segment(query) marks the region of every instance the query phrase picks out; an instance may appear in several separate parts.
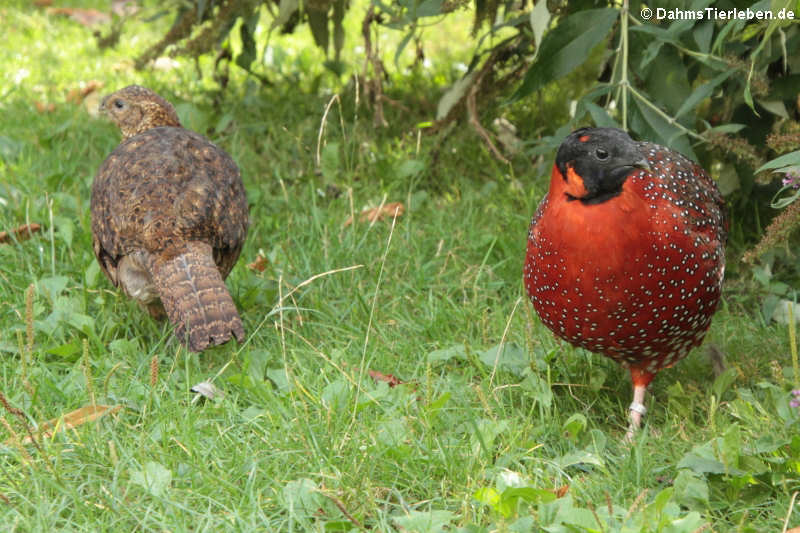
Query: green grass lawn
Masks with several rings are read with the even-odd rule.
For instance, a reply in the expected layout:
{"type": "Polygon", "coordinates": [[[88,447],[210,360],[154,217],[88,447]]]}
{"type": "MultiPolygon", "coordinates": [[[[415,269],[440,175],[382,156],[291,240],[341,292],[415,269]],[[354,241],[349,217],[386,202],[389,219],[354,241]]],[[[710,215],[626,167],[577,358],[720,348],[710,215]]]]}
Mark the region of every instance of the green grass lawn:
{"type": "MultiPolygon", "coordinates": [[[[0,521],[5,531],[432,531],[774,532],[800,525],[800,514],[791,497],[800,489],[800,415],[789,404],[789,391],[797,386],[787,327],[762,322],[756,298],[727,291],[706,340],[726,353],[730,369],[715,381],[705,346],[657,378],[649,394],[646,427],[631,446],[623,443],[631,391],[627,373],[611,361],[560,342],[539,322],[524,293],[521,276],[529,219],[546,189],[550,160],[501,167],[466,126],[453,133],[432,165],[441,138],[417,135],[415,124],[434,118],[436,88],[416,96],[414,112],[388,106],[389,130],[376,129],[364,102],[356,109],[354,86],[327,81],[340,96],[319,132],[330,98],[279,85],[265,89],[236,73],[222,99],[185,59],[176,70],[135,72],[128,59],[169,24],[129,27],[118,49],[98,51],[87,28],[19,2],[0,8],[9,36],[0,51],[0,230],[35,222],[44,226],[32,239],[0,245],[0,391],[24,416],[2,409],[0,460],[0,521]],[[104,82],[104,94],[134,81],[150,86],[175,103],[186,125],[205,133],[238,161],[248,190],[252,223],[243,254],[227,282],[248,331],[247,341],[190,355],[173,340],[168,324],[156,322],[111,286],[99,271],[91,247],[89,200],[93,173],[120,140],[115,127],[65,99],[69,90],[93,79],[104,82]],[[37,434],[37,424],[91,404],[122,406],[116,413],[48,438],[37,434]],[[394,221],[344,223],[352,214],[390,202],[403,202],[406,212],[394,221]],[[197,397],[189,388],[210,379],[225,395],[212,401],[197,397]],[[404,383],[392,387],[369,373],[395,376],[404,383]],[[267,260],[263,272],[246,267],[260,254],[267,260]],[[51,112],[38,112],[35,102],[55,104],[51,112]],[[21,444],[28,426],[37,444],[21,444]]],[[[308,61],[301,52],[292,67],[300,73],[308,61]]]]}

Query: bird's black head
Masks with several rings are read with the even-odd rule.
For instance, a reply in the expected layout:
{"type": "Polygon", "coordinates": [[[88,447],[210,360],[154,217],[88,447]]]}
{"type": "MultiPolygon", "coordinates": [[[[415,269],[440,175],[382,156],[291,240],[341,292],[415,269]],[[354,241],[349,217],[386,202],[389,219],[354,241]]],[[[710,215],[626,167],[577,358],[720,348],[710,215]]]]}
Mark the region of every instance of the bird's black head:
{"type": "Polygon", "coordinates": [[[585,203],[600,203],[619,194],[628,175],[636,168],[650,169],[646,156],[626,132],[615,128],[581,128],[568,135],[559,147],[555,163],[561,174],[567,182],[567,192],[572,198],[581,200],[585,203]]]}

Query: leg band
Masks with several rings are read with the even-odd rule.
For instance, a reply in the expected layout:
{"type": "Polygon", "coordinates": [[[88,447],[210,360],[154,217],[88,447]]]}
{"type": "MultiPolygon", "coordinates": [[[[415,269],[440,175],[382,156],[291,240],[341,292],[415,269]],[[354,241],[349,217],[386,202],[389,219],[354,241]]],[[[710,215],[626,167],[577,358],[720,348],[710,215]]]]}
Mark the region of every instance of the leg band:
{"type": "Polygon", "coordinates": [[[632,402],[629,408],[630,410],[638,413],[643,416],[645,415],[647,411],[646,407],[642,404],[637,402],[632,402]]]}

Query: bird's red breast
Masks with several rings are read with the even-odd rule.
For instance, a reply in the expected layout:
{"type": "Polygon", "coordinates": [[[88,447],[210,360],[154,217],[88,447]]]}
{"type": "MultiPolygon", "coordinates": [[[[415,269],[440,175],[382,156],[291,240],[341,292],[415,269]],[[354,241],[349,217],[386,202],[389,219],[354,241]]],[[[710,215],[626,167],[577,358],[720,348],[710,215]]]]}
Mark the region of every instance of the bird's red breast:
{"type": "Polygon", "coordinates": [[[633,143],[649,164],[649,170],[630,167],[620,189],[601,201],[586,200],[586,187],[579,184],[581,176],[570,162],[565,163],[566,175],[554,164],[549,191],[541,203],[530,226],[523,282],[538,314],[548,328],[572,344],[608,356],[631,368],[634,381],[645,385],[659,369],[670,366],[701,342],[719,301],[724,268],[725,225],[722,213],[722,200],[713,182],[703,169],[675,151],[650,143],[633,143]]]}

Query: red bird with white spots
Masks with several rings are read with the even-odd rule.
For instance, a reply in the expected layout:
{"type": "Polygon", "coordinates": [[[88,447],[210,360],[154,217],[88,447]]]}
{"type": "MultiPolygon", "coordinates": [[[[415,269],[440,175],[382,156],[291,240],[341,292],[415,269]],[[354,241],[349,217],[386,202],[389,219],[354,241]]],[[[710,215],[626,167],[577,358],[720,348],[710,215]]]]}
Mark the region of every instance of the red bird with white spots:
{"type": "Polygon", "coordinates": [[[569,135],[560,146],[552,173],[549,191],[540,204],[530,226],[523,278],[532,303],[543,323],[557,335],[572,344],[607,356],[629,368],[635,389],[631,408],[631,432],[640,426],[645,389],[658,371],[673,365],[701,343],[719,302],[725,262],[724,247],[727,231],[722,198],[713,180],[700,166],[675,151],[656,144],[634,141],[622,130],[610,128],[582,128],[569,135]]]}

